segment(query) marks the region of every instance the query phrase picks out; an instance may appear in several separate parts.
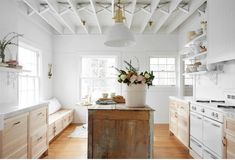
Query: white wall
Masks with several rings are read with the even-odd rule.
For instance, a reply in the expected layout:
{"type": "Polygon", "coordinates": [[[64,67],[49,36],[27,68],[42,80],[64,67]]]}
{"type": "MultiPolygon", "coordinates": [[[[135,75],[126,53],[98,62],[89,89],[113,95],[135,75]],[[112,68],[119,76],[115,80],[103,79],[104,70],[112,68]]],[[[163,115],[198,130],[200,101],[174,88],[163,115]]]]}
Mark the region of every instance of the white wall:
{"type": "MultiPolygon", "coordinates": [[[[0,5],[0,38],[1,38],[8,33],[14,31],[19,33],[24,34],[24,37],[20,40],[40,50],[42,66],[40,84],[41,82],[40,94],[42,99],[49,99],[52,95],[52,80],[47,79],[48,63],[52,63],[52,38],[51,34],[44,29],[38,25],[34,23],[25,15],[20,11],[17,1],[13,0],[1,0],[0,5]]],[[[1,107],[9,105],[15,105],[18,103],[17,86],[17,78],[14,85],[8,86],[6,82],[7,82],[7,73],[0,72],[0,78],[1,82],[0,87],[0,105],[1,107]]],[[[17,47],[10,50],[17,54],[17,47]]]]}
{"type": "MultiPolygon", "coordinates": [[[[133,47],[127,48],[113,48],[107,47],[103,45],[104,40],[104,36],[96,35],[89,36],[81,35],[76,36],[54,36],[54,75],[54,83],[53,92],[54,96],[58,98],[64,106],[69,107],[73,107],[79,100],[79,75],[81,67],[80,59],[81,55],[118,55],[120,63],[125,59],[135,56],[139,59],[140,63],[141,70],[149,70],[149,57],[153,55],[177,55],[178,46],[177,39],[178,39],[177,35],[156,35],[136,36],[137,41],[137,45],[133,47]]],[[[164,88],[159,88],[153,87],[148,91],[147,98],[147,103],[156,110],[155,115],[155,123],[168,123],[168,96],[172,95],[176,95],[177,91],[176,87],[164,88]]],[[[75,122],[80,123],[83,116],[86,114],[84,108],[75,118],[75,122]]]]}
{"type": "MultiPolygon", "coordinates": [[[[199,99],[201,98],[210,99],[225,99],[224,95],[224,91],[227,90],[234,90],[235,88],[235,61],[230,61],[225,64],[224,69],[224,73],[222,73],[218,74],[218,78],[217,79],[215,74],[210,74],[202,75],[197,78],[196,77],[195,93],[195,97],[199,99]]],[[[200,21],[206,18],[207,17],[199,17],[198,13],[195,13],[195,14],[191,16],[189,20],[188,20],[183,24],[179,30],[179,49],[182,49],[185,43],[186,45],[187,41],[187,37],[186,39],[187,34],[185,34],[189,31],[194,30],[200,28],[200,21]]]]}

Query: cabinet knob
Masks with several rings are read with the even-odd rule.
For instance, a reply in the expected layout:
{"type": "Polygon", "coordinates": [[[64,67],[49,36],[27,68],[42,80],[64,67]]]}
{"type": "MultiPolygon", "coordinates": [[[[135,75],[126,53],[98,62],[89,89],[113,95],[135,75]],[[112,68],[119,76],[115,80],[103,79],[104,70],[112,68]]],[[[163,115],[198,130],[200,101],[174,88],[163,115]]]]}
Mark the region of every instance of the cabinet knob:
{"type": "Polygon", "coordinates": [[[203,109],[202,107],[201,112],[204,113],[205,111],[204,107],[203,109]]]}

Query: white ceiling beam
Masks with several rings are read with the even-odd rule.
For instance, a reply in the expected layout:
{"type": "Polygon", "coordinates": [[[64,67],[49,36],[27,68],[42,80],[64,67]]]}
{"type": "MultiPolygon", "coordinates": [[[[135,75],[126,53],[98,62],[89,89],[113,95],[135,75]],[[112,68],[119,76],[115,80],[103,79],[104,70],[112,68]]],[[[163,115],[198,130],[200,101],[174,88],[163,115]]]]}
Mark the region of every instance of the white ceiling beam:
{"type": "Polygon", "coordinates": [[[171,33],[172,32],[177,28],[192,15],[206,0],[194,0],[190,3],[189,12],[188,14],[182,14],[169,25],[166,30],[167,33],[171,33]]]}
{"type": "Polygon", "coordinates": [[[72,33],[76,33],[76,30],[72,23],[68,21],[69,20],[65,18],[59,14],[58,4],[57,4],[55,0],[45,0],[45,2],[47,2],[50,8],[55,12],[55,16],[69,29],[72,33]]]}
{"type": "Polygon", "coordinates": [[[183,7],[178,7],[179,10],[187,14],[189,13],[189,7],[187,7],[187,9],[183,7]]]}
{"type": "Polygon", "coordinates": [[[129,20],[128,28],[131,28],[132,23],[133,19],[136,6],[137,0],[133,0],[132,2],[131,11],[130,22],[129,20]]]}
{"type": "Polygon", "coordinates": [[[143,26],[141,28],[140,33],[143,33],[145,29],[148,24],[149,21],[155,12],[156,9],[160,1],[161,0],[152,0],[151,5],[151,14],[148,14],[146,18],[146,19],[143,20],[143,26]]]}
{"type": "Polygon", "coordinates": [[[67,0],[67,1],[71,7],[72,10],[77,20],[81,25],[85,31],[85,32],[89,34],[88,28],[86,24],[84,25],[82,20],[79,14],[78,13],[77,9],[76,8],[76,1],[74,0],[67,0]]]}
{"type": "Polygon", "coordinates": [[[53,28],[60,34],[62,34],[64,29],[53,17],[48,14],[42,13],[40,11],[40,5],[38,0],[24,0],[22,1],[26,4],[37,14],[53,28]]]}
{"type": "Polygon", "coordinates": [[[94,0],[90,0],[90,2],[92,9],[94,13],[94,16],[98,26],[99,31],[102,35],[102,31],[100,23],[96,12],[96,9],[94,0]]]}
{"type": "Polygon", "coordinates": [[[156,33],[157,33],[167,20],[175,9],[177,9],[178,6],[182,0],[175,0],[171,1],[169,8],[169,12],[170,13],[166,14],[159,19],[156,24],[154,29],[153,29],[155,34],[156,33]]]}
{"type": "Polygon", "coordinates": [[[151,15],[151,12],[143,8],[140,9],[147,14],[151,15]]]}

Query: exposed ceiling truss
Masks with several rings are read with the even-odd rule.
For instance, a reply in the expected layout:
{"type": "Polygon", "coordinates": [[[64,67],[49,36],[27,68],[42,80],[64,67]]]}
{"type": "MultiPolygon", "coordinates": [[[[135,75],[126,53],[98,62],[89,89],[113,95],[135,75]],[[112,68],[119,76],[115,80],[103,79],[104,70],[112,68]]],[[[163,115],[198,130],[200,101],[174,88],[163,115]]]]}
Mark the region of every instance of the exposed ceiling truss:
{"type": "MultiPolygon", "coordinates": [[[[103,34],[107,28],[115,22],[112,19],[115,13],[115,7],[117,3],[117,0],[21,0],[27,7],[27,15],[33,17],[35,15],[39,16],[42,19],[50,26],[55,30],[56,34],[103,34]]],[[[203,13],[205,10],[199,8],[203,5],[205,5],[206,0],[122,0],[121,3],[124,7],[125,15],[126,18],[125,23],[133,32],[142,34],[147,33],[153,34],[164,31],[166,33],[172,33],[195,12],[203,13]]]]}

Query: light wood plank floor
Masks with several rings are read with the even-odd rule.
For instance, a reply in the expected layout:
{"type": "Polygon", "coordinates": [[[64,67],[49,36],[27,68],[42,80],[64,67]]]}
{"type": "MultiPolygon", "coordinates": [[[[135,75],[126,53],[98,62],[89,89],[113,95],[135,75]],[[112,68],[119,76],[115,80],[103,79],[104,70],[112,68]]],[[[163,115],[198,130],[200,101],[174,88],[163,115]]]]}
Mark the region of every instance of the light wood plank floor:
{"type": "MultiPolygon", "coordinates": [[[[86,158],[87,150],[87,139],[75,138],[69,138],[68,135],[73,132],[74,128],[75,130],[76,125],[72,124],[65,129],[62,134],[60,134],[51,144],[50,143],[48,156],[46,158],[54,159],[57,158],[86,158]]],[[[174,136],[170,136],[169,131],[169,126],[165,124],[160,124],[162,125],[155,125],[154,136],[154,158],[165,159],[185,159],[192,158],[189,154],[187,148],[182,145],[174,136]]]]}

